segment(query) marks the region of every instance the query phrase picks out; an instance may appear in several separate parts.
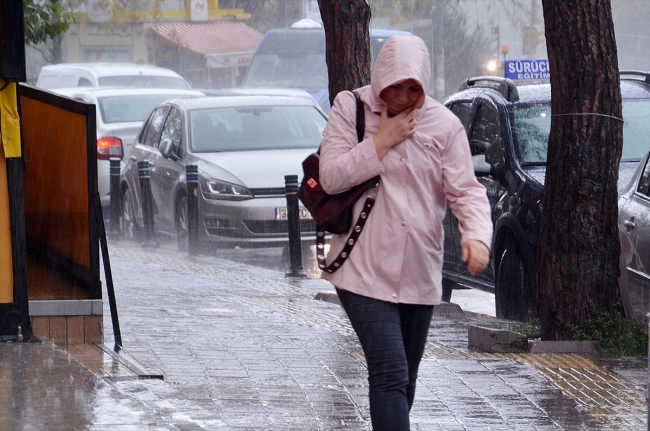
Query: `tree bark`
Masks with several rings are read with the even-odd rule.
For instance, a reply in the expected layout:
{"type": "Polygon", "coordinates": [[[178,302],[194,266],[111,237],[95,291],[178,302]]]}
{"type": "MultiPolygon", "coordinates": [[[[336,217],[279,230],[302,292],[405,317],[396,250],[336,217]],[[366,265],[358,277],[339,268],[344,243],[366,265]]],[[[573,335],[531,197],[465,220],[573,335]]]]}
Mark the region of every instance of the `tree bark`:
{"type": "Polygon", "coordinates": [[[370,80],[371,55],[369,35],[369,27],[371,14],[370,7],[365,0],[318,0],[326,38],[326,61],[328,68],[330,103],[333,103],[335,97],[340,91],[353,89],[368,84],[370,80]]]}
{"type": "Polygon", "coordinates": [[[623,137],[622,109],[617,54],[610,0],[543,0],[544,19],[550,69],[552,122],[550,135],[538,261],[538,285],[537,300],[542,336],[546,340],[571,339],[570,325],[580,325],[602,312],[613,311],[616,298],[620,248],[617,223],[617,184],[623,137]]]}

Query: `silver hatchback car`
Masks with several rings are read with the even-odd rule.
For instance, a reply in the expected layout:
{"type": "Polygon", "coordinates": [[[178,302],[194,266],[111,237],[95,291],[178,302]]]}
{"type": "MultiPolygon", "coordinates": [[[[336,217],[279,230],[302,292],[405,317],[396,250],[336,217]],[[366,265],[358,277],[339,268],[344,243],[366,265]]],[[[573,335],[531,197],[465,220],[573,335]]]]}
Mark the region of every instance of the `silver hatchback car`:
{"type": "MultiPolygon", "coordinates": [[[[288,242],[288,224],[286,216],[285,175],[302,175],[302,161],[319,147],[327,117],[314,100],[303,97],[274,95],[227,95],[197,99],[172,100],[161,104],[153,111],[136,140],[121,179],[123,202],[123,228],[127,238],[136,238],[143,228],[142,197],[137,163],[149,161],[154,227],[155,231],[175,233],[181,250],[187,248],[187,206],[186,165],[198,165],[199,183],[199,240],[202,245],[213,244],[221,247],[282,245],[288,242]]],[[[306,210],[301,210],[301,231],[306,239],[315,235],[315,224],[306,210]]]]}
{"type": "Polygon", "coordinates": [[[626,316],[644,325],[646,324],[646,315],[648,311],[650,296],[650,151],[642,160],[626,190],[619,194],[619,216],[618,220],[621,249],[619,288],[626,316]]]}

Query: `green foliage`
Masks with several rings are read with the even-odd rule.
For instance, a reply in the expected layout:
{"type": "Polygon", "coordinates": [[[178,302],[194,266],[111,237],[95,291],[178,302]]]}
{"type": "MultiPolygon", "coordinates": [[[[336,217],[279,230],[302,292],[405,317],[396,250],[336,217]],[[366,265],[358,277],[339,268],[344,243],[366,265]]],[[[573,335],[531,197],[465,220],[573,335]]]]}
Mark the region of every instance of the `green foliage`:
{"type": "Polygon", "coordinates": [[[581,340],[595,340],[599,342],[604,353],[621,356],[643,356],[647,354],[648,350],[648,339],[643,326],[626,318],[620,314],[615,312],[611,313],[604,312],[598,314],[596,318],[588,320],[581,326],[575,325],[568,325],[574,339],[581,340]]]}
{"type": "Polygon", "coordinates": [[[75,17],[71,14],[63,11],[57,1],[50,1],[40,2],[33,0],[23,0],[24,8],[25,32],[25,41],[27,44],[34,45],[41,43],[45,43],[48,39],[52,39],[68,30],[70,24],[76,22],[75,17]]]}
{"type": "Polygon", "coordinates": [[[513,326],[512,330],[525,336],[529,339],[533,339],[540,338],[540,322],[536,319],[532,319],[531,321],[513,326]]]}

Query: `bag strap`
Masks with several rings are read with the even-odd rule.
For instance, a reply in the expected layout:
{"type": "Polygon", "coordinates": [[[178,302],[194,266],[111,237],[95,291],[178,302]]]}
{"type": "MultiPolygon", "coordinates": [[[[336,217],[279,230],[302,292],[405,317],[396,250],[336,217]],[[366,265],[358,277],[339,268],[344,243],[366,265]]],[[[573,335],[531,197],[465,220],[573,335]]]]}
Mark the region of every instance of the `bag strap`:
{"type": "MultiPolygon", "coordinates": [[[[339,269],[349,255],[355,244],[375,203],[376,191],[379,185],[379,181],[377,181],[372,190],[365,200],[363,208],[356,222],[352,231],[340,253],[330,265],[326,265],[324,250],[325,246],[325,232],[321,227],[317,225],[317,237],[316,235],[317,248],[316,253],[318,266],[324,272],[332,273],[339,269]]],[[[365,131],[365,112],[363,103],[359,95],[356,91],[352,90],[356,100],[357,109],[356,112],[356,126],[358,142],[362,142],[365,131]]]]}

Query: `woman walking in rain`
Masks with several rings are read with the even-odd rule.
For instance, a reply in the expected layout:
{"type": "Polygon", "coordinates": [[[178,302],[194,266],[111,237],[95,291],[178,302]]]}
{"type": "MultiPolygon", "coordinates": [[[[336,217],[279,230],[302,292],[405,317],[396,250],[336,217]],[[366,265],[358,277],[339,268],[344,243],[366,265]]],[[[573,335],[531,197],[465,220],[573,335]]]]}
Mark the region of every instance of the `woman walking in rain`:
{"type": "MultiPolygon", "coordinates": [[[[370,85],[356,89],[365,107],[365,135],[361,143],[356,140],[356,100],[351,92],[340,92],[335,99],[321,145],[320,180],[325,191],[333,195],[380,174],[375,204],[355,247],[343,265],[334,273],[323,272],[322,276],[333,284],[363,348],[368,366],[370,412],[373,430],[406,431],[410,430],[409,415],[414,399],[418,369],[424,350],[434,306],[442,303],[443,223],[447,201],[459,223],[463,261],[472,275],[484,270],[489,262],[492,227],[486,190],[474,177],[469,146],[464,128],[452,112],[426,94],[431,75],[429,54],[423,41],[416,36],[392,36],[386,41],[379,54],[372,73],[370,85]]],[[[350,234],[333,235],[329,256],[337,256],[350,234]]],[[[364,199],[355,204],[353,220],[359,216],[364,199]]]]}

